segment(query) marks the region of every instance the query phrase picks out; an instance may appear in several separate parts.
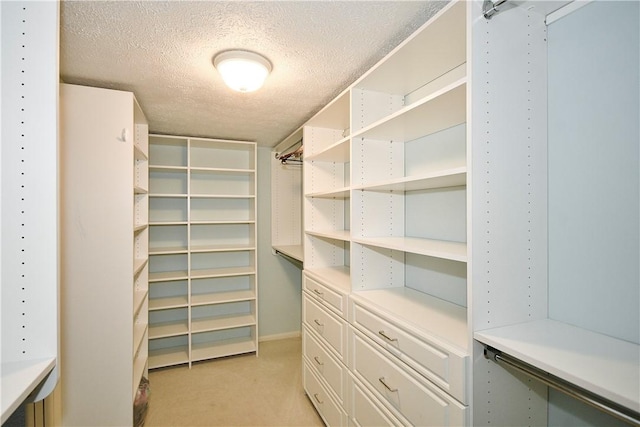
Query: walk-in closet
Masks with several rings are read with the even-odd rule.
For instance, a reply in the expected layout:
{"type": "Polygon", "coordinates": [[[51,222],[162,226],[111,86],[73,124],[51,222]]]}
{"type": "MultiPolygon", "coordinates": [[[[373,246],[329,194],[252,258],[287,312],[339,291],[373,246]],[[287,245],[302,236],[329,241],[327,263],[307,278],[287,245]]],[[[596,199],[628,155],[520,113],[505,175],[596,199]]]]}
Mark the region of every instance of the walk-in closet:
{"type": "Polygon", "coordinates": [[[379,426],[640,426],[640,0],[453,0],[449,1],[295,2],[2,2],[1,272],[2,426],[212,426],[216,425],[379,426]],[[240,81],[247,63],[260,74],[260,82],[240,81]]]}

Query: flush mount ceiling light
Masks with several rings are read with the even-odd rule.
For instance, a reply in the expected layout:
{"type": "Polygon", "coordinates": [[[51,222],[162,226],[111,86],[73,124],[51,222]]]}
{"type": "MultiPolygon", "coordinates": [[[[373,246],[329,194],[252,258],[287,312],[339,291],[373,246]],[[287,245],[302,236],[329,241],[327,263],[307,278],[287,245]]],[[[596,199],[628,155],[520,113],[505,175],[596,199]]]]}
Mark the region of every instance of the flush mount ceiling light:
{"type": "Polygon", "coordinates": [[[252,52],[239,50],[221,52],[214,57],[213,64],[220,74],[224,82],[232,89],[241,92],[251,92],[260,88],[272,69],[271,63],[265,58],[258,54],[252,52]]]}

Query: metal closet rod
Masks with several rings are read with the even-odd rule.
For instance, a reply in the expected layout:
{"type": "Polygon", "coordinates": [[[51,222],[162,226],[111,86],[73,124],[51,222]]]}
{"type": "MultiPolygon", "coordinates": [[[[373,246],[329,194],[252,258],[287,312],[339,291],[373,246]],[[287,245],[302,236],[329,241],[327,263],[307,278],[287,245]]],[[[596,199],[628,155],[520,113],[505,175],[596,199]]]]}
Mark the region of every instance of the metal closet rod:
{"type": "Polygon", "coordinates": [[[630,409],[610,401],[549,373],[502,352],[485,344],[484,357],[499,364],[503,364],[538,380],[549,386],[554,388],[587,404],[599,410],[634,426],[640,426],[640,414],[630,409]]]}
{"type": "Polygon", "coordinates": [[[485,0],[483,3],[483,14],[486,19],[491,19],[491,17],[499,12],[498,7],[499,7],[503,4],[508,0],[498,0],[494,1],[490,0],[485,0]]]}

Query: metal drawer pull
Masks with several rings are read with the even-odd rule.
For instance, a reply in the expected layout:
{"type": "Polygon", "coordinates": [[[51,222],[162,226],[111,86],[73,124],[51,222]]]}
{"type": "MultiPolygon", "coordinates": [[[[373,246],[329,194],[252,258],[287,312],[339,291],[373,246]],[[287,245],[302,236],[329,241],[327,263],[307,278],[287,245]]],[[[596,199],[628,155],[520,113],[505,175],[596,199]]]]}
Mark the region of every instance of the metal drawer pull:
{"type": "Polygon", "coordinates": [[[316,319],[314,319],[314,323],[317,325],[322,327],[323,326],[325,325],[321,323],[316,319]]]}
{"type": "Polygon", "coordinates": [[[313,289],[313,292],[318,295],[321,296],[323,295],[323,292],[321,292],[317,289],[313,289]]]}
{"type": "Polygon", "coordinates": [[[320,400],[317,393],[316,393],[313,395],[315,399],[319,404],[323,404],[324,402],[320,400]]]}
{"type": "Polygon", "coordinates": [[[384,386],[388,391],[392,392],[396,392],[399,390],[396,388],[392,389],[389,385],[386,384],[384,377],[380,377],[379,380],[384,386]]]}
{"type": "Polygon", "coordinates": [[[320,362],[319,358],[317,357],[319,356],[314,356],[314,360],[315,360],[317,364],[322,366],[325,364],[321,362],[320,362]]]}
{"type": "Polygon", "coordinates": [[[377,333],[386,339],[387,340],[393,342],[393,341],[397,341],[397,338],[392,338],[387,335],[383,330],[381,330],[377,333]]]}

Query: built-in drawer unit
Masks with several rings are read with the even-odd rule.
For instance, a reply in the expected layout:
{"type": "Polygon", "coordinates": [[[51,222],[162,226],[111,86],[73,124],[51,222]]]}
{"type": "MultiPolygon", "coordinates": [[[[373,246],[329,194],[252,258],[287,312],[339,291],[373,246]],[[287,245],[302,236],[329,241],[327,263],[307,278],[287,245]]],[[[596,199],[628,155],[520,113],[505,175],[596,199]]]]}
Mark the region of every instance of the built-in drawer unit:
{"type": "Polygon", "coordinates": [[[313,298],[326,306],[340,316],[346,319],[347,317],[348,303],[347,305],[348,298],[347,294],[335,289],[330,284],[325,284],[311,275],[307,271],[303,276],[303,287],[313,298]]]}
{"type": "Polygon", "coordinates": [[[347,415],[340,405],[333,398],[330,391],[327,390],[318,377],[314,374],[313,370],[306,361],[303,364],[303,380],[304,388],[311,401],[326,424],[331,427],[336,426],[347,426],[347,415]]]}
{"type": "Polygon", "coordinates": [[[378,345],[354,328],[350,328],[350,367],[355,377],[362,380],[387,407],[399,411],[412,425],[427,426],[443,426],[466,425],[468,416],[467,407],[463,405],[405,364],[400,362],[394,357],[383,353],[378,345]]]}
{"type": "Polygon", "coordinates": [[[347,342],[346,338],[347,330],[347,325],[345,320],[333,314],[315,302],[305,292],[303,295],[303,322],[320,337],[336,352],[336,356],[344,363],[346,363],[346,354],[347,342]]]}
{"type": "Polygon", "coordinates": [[[351,322],[357,329],[447,392],[464,404],[468,403],[465,380],[468,361],[468,355],[452,346],[441,342],[435,337],[430,337],[415,328],[395,322],[390,318],[383,318],[384,314],[378,310],[375,313],[357,301],[352,302],[351,322]]]}
{"type": "Polygon", "coordinates": [[[401,421],[399,416],[393,414],[379,402],[377,398],[355,377],[350,376],[351,385],[350,390],[351,394],[349,399],[350,403],[349,412],[350,425],[361,426],[397,426],[410,424],[405,420],[401,421]]]}
{"type": "Polygon", "coordinates": [[[346,380],[347,374],[346,367],[331,354],[318,340],[305,324],[303,327],[303,355],[305,360],[313,369],[317,375],[323,379],[331,388],[338,398],[340,404],[344,405],[344,401],[346,386],[346,380]]]}

